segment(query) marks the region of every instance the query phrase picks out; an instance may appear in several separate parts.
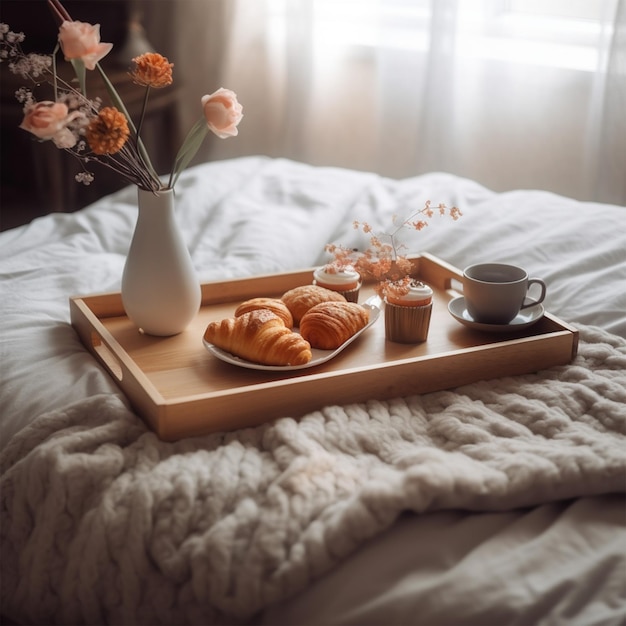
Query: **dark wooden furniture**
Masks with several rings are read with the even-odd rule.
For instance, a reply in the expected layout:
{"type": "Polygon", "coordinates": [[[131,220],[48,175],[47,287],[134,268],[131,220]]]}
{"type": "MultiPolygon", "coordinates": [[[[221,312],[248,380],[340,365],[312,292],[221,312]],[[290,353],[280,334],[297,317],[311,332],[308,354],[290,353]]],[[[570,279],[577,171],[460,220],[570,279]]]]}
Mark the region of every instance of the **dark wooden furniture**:
{"type": "MultiPolygon", "coordinates": [[[[98,165],[88,168],[95,173],[95,181],[89,187],[75,181],[75,175],[83,169],[77,159],[49,142],[40,142],[31,134],[19,128],[23,115],[22,106],[15,98],[15,90],[24,85],[24,79],[9,72],[6,62],[0,65],[1,90],[0,109],[1,148],[0,231],[14,227],[51,212],[72,212],[128,184],[120,175],[98,165]]],[[[64,4],[74,19],[101,24],[102,40],[114,43],[114,51],[101,62],[109,78],[122,98],[130,115],[136,123],[140,116],[145,89],[133,83],[128,73],[131,60],[119,56],[127,44],[128,22],[132,19],[128,2],[114,0],[82,2],[76,0],[64,4]]],[[[175,84],[167,88],[151,90],[142,136],[158,174],[168,173],[180,143],[177,105],[180,86],[175,84]]],[[[12,30],[26,32],[25,51],[48,52],[54,48],[57,30],[45,1],[2,0],[0,20],[9,24],[12,30]]],[[[100,76],[95,72],[88,72],[88,94],[90,98],[100,97],[107,104],[110,100],[100,76]]],[[[60,60],[59,70],[71,78],[71,66],[60,60]]]]}

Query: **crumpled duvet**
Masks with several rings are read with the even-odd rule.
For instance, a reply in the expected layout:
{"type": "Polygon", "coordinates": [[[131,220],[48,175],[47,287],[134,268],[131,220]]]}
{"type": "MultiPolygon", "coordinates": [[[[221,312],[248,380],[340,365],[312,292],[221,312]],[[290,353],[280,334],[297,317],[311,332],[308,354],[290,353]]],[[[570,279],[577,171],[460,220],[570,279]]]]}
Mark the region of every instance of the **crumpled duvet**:
{"type": "Polygon", "coordinates": [[[421,512],[448,509],[494,511],[530,506],[568,498],[626,491],[626,341],[597,328],[579,325],[580,347],[574,363],[530,375],[498,379],[427,395],[324,408],[296,420],[288,417],[251,429],[168,443],[160,441],[126,405],[122,395],[99,394],[37,418],[13,438],[0,457],[2,605],[13,618],[40,623],[82,623],[207,624],[246,621],[262,609],[296,594],[370,539],[388,528],[405,511],[421,512]]]}

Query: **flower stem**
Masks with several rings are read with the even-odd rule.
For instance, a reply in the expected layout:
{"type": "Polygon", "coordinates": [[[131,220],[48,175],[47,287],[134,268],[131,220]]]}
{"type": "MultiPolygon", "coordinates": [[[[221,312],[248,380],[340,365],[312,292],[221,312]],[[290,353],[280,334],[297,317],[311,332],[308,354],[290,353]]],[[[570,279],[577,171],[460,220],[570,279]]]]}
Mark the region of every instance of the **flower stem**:
{"type": "Polygon", "coordinates": [[[160,184],[160,179],[152,164],[146,149],[128,112],[122,100],[108,77],[99,63],[96,66],[104,82],[110,96],[119,110],[126,116],[128,123],[135,135],[137,142],[138,153],[143,161],[150,176],[159,188],[160,184]]]}
{"type": "Polygon", "coordinates": [[[52,63],[53,77],[53,81],[54,97],[56,102],[58,99],[58,80],[56,59],[56,55],[60,46],[57,43],[51,56],[52,63]]]}
{"type": "Polygon", "coordinates": [[[140,136],[145,116],[149,97],[150,90],[150,86],[146,86],[146,88],[143,102],[139,121],[137,127],[137,132],[136,130],[137,137],[137,141],[139,141],[140,136]]]}
{"type": "Polygon", "coordinates": [[[63,6],[59,0],[48,0],[48,5],[51,10],[59,23],[61,23],[64,21],[73,21],[70,15],[67,11],[63,6]]]}
{"type": "Polygon", "coordinates": [[[180,174],[184,170],[194,157],[205,138],[208,133],[208,129],[205,118],[201,117],[192,128],[187,135],[175,159],[170,175],[168,184],[168,188],[174,188],[180,174]]]}

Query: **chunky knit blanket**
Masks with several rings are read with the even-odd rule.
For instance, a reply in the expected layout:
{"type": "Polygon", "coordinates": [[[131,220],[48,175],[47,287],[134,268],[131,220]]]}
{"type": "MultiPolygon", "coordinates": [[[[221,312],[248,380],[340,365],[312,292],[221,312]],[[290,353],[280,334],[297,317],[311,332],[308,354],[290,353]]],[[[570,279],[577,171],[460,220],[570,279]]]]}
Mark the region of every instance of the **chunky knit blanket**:
{"type": "Polygon", "coordinates": [[[579,354],[572,364],[521,377],[504,378],[428,395],[325,408],[297,420],[286,417],[257,428],[169,443],[161,442],[129,409],[121,396],[99,395],[37,419],[14,438],[1,457],[1,536],[3,605],[14,616],[38,623],[204,624],[246,621],[264,607],[293,595],[396,520],[405,510],[417,513],[449,508],[483,511],[523,507],[561,499],[626,490],[626,341],[595,328],[581,326],[579,354]]]}

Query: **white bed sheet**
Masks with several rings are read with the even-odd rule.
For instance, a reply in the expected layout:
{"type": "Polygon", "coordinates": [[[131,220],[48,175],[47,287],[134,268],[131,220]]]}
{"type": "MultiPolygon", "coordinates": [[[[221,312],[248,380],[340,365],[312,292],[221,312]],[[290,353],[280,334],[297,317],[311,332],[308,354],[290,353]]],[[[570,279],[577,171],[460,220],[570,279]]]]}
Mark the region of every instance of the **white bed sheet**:
{"type": "MultiPolygon", "coordinates": [[[[334,168],[317,168],[281,159],[252,157],[199,166],[183,174],[177,190],[178,218],[202,281],[309,267],[324,262],[324,243],[363,244],[362,236],[350,226],[355,218],[385,229],[393,213],[405,213],[429,200],[458,206],[465,215],[457,222],[436,219],[426,230],[410,236],[411,250],[430,252],[459,267],[486,260],[518,263],[548,283],[547,309],[569,323],[602,328],[618,338],[626,338],[626,208],[575,201],[539,190],[493,193],[474,182],[439,172],[400,181],[334,168]]],[[[624,496],[608,494],[499,513],[440,512],[405,516],[306,590],[255,617],[257,624],[367,624],[390,623],[441,624],[536,624],[541,623],[616,624],[625,619],[624,496]]],[[[117,290],[136,214],[134,189],[126,189],[75,214],[55,214],[0,234],[0,371],[0,444],[4,449],[14,436],[43,415],[97,394],[120,394],[116,385],[81,345],[69,323],[68,297],[74,295],[117,290]]]]}
{"type": "MultiPolygon", "coordinates": [[[[598,326],[626,338],[626,208],[592,203],[583,203],[540,191],[518,191],[496,194],[472,181],[437,172],[398,182],[371,174],[331,168],[315,168],[290,161],[253,157],[200,166],[185,173],[177,189],[178,218],[202,281],[304,268],[325,262],[324,245],[330,241],[352,246],[364,245],[363,236],[352,228],[352,220],[368,221],[376,228],[388,229],[392,215],[421,207],[426,200],[458,206],[464,214],[460,221],[436,220],[421,233],[411,233],[407,242],[415,252],[427,251],[458,267],[489,260],[521,264],[550,285],[544,307],[566,321],[598,326]]],[[[35,416],[96,392],[114,392],[116,387],[85,352],[69,324],[68,296],[119,290],[124,261],[136,215],[136,191],[130,187],[76,214],[53,214],[0,234],[1,326],[3,360],[0,393],[5,399],[0,429],[0,446],[35,416]],[[59,384],[50,374],[50,362],[68,384],[59,384]],[[37,380],[37,387],[23,384],[28,380],[37,380]]]]}
{"type": "Polygon", "coordinates": [[[625,541],[623,496],[616,495],[559,502],[532,508],[507,512],[469,514],[459,511],[449,511],[418,516],[404,515],[391,529],[368,544],[309,589],[264,614],[262,624],[269,626],[340,624],[361,625],[404,624],[462,626],[573,624],[581,626],[621,625],[626,617],[624,559],[625,541]]]}

